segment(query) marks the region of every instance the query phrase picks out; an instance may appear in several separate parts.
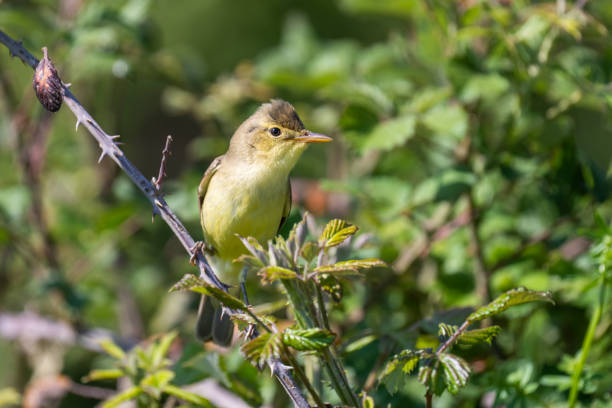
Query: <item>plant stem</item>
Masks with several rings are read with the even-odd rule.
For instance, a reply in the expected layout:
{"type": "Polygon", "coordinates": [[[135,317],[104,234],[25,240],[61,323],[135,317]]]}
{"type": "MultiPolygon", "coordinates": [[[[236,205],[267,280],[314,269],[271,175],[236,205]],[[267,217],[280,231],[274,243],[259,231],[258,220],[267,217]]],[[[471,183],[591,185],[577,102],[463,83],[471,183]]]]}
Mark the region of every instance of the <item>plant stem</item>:
{"type": "Polygon", "coordinates": [[[291,364],[297,377],[300,379],[311,395],[314,401],[318,407],[323,408],[325,407],[325,403],[322,400],[318,392],[314,388],[314,387],[291,352],[284,346],[282,350],[283,355],[291,364]]]}
{"type": "MultiPolygon", "coordinates": [[[[313,297],[309,290],[308,286],[299,280],[283,280],[282,282],[287,292],[297,323],[300,328],[315,328],[324,326],[324,322],[319,322],[319,317],[313,303],[313,297]]],[[[342,364],[331,347],[320,351],[321,359],[334,389],[344,405],[357,407],[361,406],[359,400],[352,390],[344,371],[342,364]]],[[[325,314],[325,309],[323,304],[323,309],[318,312],[325,314]]]]}
{"type": "Polygon", "coordinates": [[[568,408],[573,408],[577,401],[580,378],[591,347],[595,332],[601,318],[605,302],[606,284],[605,273],[601,273],[599,285],[600,290],[599,297],[599,301],[595,308],[588,327],[579,356],[579,360],[574,370],[572,377],[571,387],[568,404],[568,408]]]}

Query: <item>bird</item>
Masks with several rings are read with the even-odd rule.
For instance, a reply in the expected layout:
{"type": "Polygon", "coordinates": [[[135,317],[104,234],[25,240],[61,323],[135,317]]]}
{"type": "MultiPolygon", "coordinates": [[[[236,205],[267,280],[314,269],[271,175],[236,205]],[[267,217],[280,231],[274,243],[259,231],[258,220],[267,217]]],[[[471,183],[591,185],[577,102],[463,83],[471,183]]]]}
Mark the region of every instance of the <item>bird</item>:
{"type": "MultiPolygon", "coordinates": [[[[263,104],[239,126],[231,138],[227,152],[213,160],[205,172],[198,188],[199,211],[204,241],[195,246],[193,252],[201,250],[215,271],[224,282],[235,280],[240,273],[240,266],[231,261],[248,252],[238,237],[253,237],[264,243],[275,237],[286,220],[291,209],[291,187],[289,176],[296,163],[309,144],[330,142],[333,138],[306,130],[293,105],[283,100],[275,99],[263,104]]],[[[211,340],[219,346],[230,346],[235,326],[217,299],[203,295],[199,305],[195,337],[205,342],[211,340]]],[[[244,286],[246,270],[244,270],[241,281],[244,286]]],[[[247,297],[243,285],[243,296],[247,297]]]]}

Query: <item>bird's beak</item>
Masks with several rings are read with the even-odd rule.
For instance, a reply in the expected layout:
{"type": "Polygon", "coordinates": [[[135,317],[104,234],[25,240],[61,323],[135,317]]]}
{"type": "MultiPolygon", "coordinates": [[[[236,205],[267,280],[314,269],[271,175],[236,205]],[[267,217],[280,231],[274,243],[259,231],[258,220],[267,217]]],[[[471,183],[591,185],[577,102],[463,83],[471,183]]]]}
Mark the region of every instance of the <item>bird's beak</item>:
{"type": "Polygon", "coordinates": [[[296,141],[300,141],[308,143],[321,143],[330,142],[333,140],[331,137],[321,134],[308,131],[307,131],[302,135],[298,136],[293,139],[296,141]]]}

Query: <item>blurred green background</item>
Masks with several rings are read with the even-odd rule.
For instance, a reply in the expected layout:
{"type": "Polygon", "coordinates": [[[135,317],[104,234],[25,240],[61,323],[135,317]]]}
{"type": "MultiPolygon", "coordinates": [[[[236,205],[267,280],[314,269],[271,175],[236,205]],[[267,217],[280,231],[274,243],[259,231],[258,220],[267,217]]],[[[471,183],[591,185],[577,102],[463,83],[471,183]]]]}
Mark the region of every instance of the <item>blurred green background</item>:
{"type": "MultiPolygon", "coordinates": [[[[201,238],[195,193],[201,175],[213,158],[224,152],[233,130],[261,103],[277,96],[293,103],[308,128],[335,137],[334,145],[310,147],[293,172],[294,223],[307,208],[321,225],[337,216],[361,227],[350,256],[381,257],[392,267],[363,279],[344,282],[344,299],[333,306],[332,320],[353,385],[368,392],[380,406],[424,406],[424,390],[413,375],[400,384],[379,384],[378,377],[386,359],[406,347],[436,347],[436,321],[460,322],[466,308],[485,304],[501,292],[518,286],[552,291],[556,306],[525,306],[494,320],[504,328],[493,344],[465,354],[474,371],[469,384],[456,395],[447,394],[434,402],[438,407],[566,407],[571,378],[594,305],[603,309],[581,379],[579,401],[584,407],[612,405],[611,315],[605,265],[592,251],[611,217],[609,168],[612,155],[612,40],[612,1],[347,0],[307,1],[0,0],[0,28],[40,58],[45,45],[64,81],[108,134],[120,134],[126,156],[148,177],[156,176],[166,134],[174,136],[164,189],[168,201],[195,238],[201,238]]],[[[177,385],[208,380],[252,405],[289,406],[268,372],[258,374],[236,351],[205,350],[193,337],[197,296],[166,292],[185,273],[195,273],[180,245],[161,220],[151,223],[151,205],[108,158],[97,164],[100,149],[82,127],[75,133],[75,118],[65,106],[56,115],[43,111],[32,92],[30,68],[0,51],[0,360],[0,405],[19,397],[26,406],[37,406],[36,396],[48,403],[59,389],[54,403],[61,407],[95,406],[101,394],[116,387],[112,381],[83,386],[81,378],[92,369],[107,367],[110,361],[88,340],[96,333],[110,333],[125,347],[176,328],[181,335],[170,351],[177,385]]],[[[254,276],[249,288],[255,305],[281,299],[275,287],[260,288],[254,276]]]]}

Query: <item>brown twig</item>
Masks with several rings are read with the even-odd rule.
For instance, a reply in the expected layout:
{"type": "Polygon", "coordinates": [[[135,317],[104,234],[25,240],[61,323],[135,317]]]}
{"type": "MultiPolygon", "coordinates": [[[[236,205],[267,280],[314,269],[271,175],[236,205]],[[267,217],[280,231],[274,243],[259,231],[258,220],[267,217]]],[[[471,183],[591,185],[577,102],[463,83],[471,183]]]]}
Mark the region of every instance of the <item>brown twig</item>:
{"type": "Polygon", "coordinates": [[[161,190],[161,186],[166,176],[166,166],[167,158],[171,153],[169,148],[170,144],[173,140],[171,135],[168,135],[166,139],[165,145],[162,151],[162,157],[160,165],[159,172],[157,178],[153,178],[152,181],[154,185],[159,192],[161,190]]]}
{"type": "MultiPolygon", "coordinates": [[[[68,87],[64,85],[64,102],[77,118],[76,129],[82,123],[99,144],[102,151],[99,162],[106,156],[110,157],[127,175],[138,187],[152,204],[155,211],[168,225],[189,255],[195,242],[184,226],[165,201],[156,188],[127,158],[115,141],[119,136],[109,136],[77,100],[68,87]]],[[[272,371],[291,398],[295,406],[301,408],[309,408],[309,404],[290,373],[288,367],[284,366],[279,359],[271,359],[269,364],[272,371]]],[[[0,30],[0,40],[9,50],[12,55],[16,56],[33,68],[38,64],[38,60],[31,54],[18,42],[14,40],[0,30]]],[[[195,258],[198,268],[203,279],[217,287],[227,291],[228,286],[220,281],[202,254],[198,253],[195,258]]]]}

